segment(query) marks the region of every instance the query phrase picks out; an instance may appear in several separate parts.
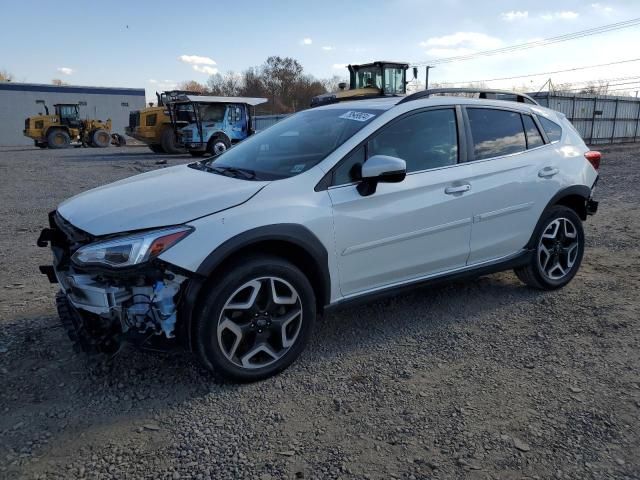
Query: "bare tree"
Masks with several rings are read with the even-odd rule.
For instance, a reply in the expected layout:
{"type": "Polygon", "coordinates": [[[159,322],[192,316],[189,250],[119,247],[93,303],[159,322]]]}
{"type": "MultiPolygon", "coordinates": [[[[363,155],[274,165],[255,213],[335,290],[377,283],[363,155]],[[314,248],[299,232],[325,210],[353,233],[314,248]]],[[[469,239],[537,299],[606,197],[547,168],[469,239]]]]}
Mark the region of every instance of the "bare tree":
{"type": "Polygon", "coordinates": [[[206,85],[193,81],[184,82],[179,85],[179,89],[194,91],[219,96],[241,96],[267,98],[268,102],[257,107],[255,112],[259,114],[278,113],[289,113],[308,108],[312,97],[324,93],[337,90],[340,77],[334,77],[328,80],[319,80],[305,73],[301,64],[295,59],[288,57],[271,56],[261,66],[248,68],[241,74],[231,71],[221,74],[212,75],[208,80],[206,85]]]}
{"type": "Polygon", "coordinates": [[[0,82],[10,82],[14,80],[14,75],[5,70],[0,70],[0,82]]]}
{"type": "Polygon", "coordinates": [[[242,76],[232,71],[229,71],[223,75],[217,74],[210,77],[207,83],[209,93],[213,95],[224,96],[239,96],[242,86],[242,76]]]}
{"type": "Polygon", "coordinates": [[[204,94],[208,93],[207,86],[193,80],[185,81],[180,83],[177,88],[181,90],[189,91],[204,94]]]}
{"type": "Polygon", "coordinates": [[[68,83],[64,82],[60,79],[55,78],[51,80],[51,82],[53,85],[57,85],[59,86],[64,85],[68,85],[68,83]]]}

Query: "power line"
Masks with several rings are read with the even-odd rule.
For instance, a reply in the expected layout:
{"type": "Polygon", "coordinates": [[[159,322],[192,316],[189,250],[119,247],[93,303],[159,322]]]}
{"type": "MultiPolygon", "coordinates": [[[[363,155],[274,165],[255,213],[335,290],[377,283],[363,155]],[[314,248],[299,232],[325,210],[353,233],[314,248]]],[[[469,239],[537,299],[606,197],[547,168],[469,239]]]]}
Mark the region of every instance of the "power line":
{"type": "MultiPolygon", "coordinates": [[[[602,89],[609,90],[609,87],[612,87],[624,85],[631,85],[640,84],[640,79],[635,81],[629,82],[616,83],[601,85],[593,85],[594,88],[598,88],[602,89]]],[[[589,85],[580,87],[572,88],[560,88],[556,90],[561,92],[572,91],[577,91],[589,88],[589,85]]],[[[624,87],[627,88],[632,88],[630,87],[624,87]]]]}
{"type": "Polygon", "coordinates": [[[608,32],[631,27],[640,24],[640,17],[632,19],[576,32],[547,38],[536,41],[504,47],[496,49],[477,52],[470,54],[434,59],[414,64],[414,66],[419,66],[448,63],[456,61],[470,60],[478,57],[489,56],[544,46],[608,32]]]}
{"type": "Polygon", "coordinates": [[[507,80],[553,74],[562,73],[593,68],[620,64],[640,61],[640,58],[631,59],[601,64],[577,67],[568,69],[545,72],[526,74],[508,77],[504,77],[488,79],[465,81],[457,81],[439,82],[437,83],[449,84],[470,83],[474,83],[494,81],[507,80]]]}

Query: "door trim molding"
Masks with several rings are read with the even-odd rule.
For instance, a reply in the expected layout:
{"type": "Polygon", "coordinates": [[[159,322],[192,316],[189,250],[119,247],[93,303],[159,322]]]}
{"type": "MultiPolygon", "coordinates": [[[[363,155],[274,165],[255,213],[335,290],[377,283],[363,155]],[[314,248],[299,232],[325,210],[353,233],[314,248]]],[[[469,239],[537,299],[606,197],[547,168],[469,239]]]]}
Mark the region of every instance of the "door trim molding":
{"type": "Polygon", "coordinates": [[[514,205],[497,210],[491,211],[476,215],[473,218],[473,223],[477,223],[498,217],[510,214],[528,210],[532,208],[535,202],[528,202],[525,203],[514,205]]]}
{"type": "Polygon", "coordinates": [[[355,253],[387,245],[425,236],[432,234],[441,232],[462,226],[471,224],[473,220],[472,218],[467,218],[422,229],[397,235],[352,246],[346,248],[342,251],[341,256],[346,256],[355,253]]]}

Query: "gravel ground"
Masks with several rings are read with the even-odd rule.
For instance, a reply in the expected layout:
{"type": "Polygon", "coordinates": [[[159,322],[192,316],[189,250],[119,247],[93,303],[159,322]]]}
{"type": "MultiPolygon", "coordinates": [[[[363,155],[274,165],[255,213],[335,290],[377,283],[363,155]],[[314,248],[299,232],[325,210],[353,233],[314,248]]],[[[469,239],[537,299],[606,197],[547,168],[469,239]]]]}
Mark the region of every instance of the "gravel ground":
{"type": "Polygon", "coordinates": [[[126,350],[108,364],[74,353],[57,319],[53,300],[55,289],[36,268],[49,261],[49,252],[34,245],[49,210],[74,193],[143,171],[164,167],[155,163],[166,158],[168,165],[187,162],[188,157],[161,157],[135,147],[54,151],[23,148],[0,148],[1,215],[0,267],[0,478],[165,478],[169,479],[392,478],[515,478],[640,479],[640,248],[640,146],[602,147],[605,154],[598,191],[601,211],[585,225],[588,243],[583,266],[573,282],[559,292],[545,293],[525,288],[511,272],[430,288],[326,316],[318,324],[306,353],[289,369],[275,378],[251,385],[218,384],[185,353],[155,355],[126,350]]]}

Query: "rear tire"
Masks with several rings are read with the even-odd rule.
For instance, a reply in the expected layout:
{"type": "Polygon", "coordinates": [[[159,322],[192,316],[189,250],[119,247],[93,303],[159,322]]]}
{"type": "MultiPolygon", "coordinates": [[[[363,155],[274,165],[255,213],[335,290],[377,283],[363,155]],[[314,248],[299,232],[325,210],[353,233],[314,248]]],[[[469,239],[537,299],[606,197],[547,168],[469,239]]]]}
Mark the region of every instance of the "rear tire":
{"type": "Polygon", "coordinates": [[[50,148],[55,149],[60,149],[67,148],[71,145],[71,140],[69,135],[65,130],[56,129],[47,133],[47,144],[50,148]]]}
{"type": "Polygon", "coordinates": [[[585,239],[581,219],[573,209],[557,204],[544,213],[537,226],[533,236],[533,243],[534,253],[528,265],[514,269],[519,279],[528,286],[543,290],[553,290],[563,287],[571,281],[580,267],[584,252],[585,239]]]}
{"type": "Polygon", "coordinates": [[[169,154],[175,154],[184,153],[184,149],[180,148],[178,143],[176,137],[174,130],[170,127],[166,127],[162,132],[161,137],[161,144],[164,151],[169,154]]]}
{"type": "Polygon", "coordinates": [[[105,148],[109,146],[111,141],[111,135],[106,130],[102,129],[98,129],[91,133],[90,139],[92,146],[99,148],[105,148]]]}
{"type": "Polygon", "coordinates": [[[148,145],[149,149],[154,153],[161,154],[165,153],[161,146],[157,144],[152,144],[148,145]]]}
{"type": "Polygon", "coordinates": [[[261,255],[247,257],[230,265],[207,284],[203,290],[208,295],[201,302],[199,310],[195,313],[194,340],[198,357],[205,367],[223,377],[237,381],[257,381],[279,373],[290,365],[300,355],[308,340],[314,324],[316,315],[316,303],[314,291],[308,279],[296,266],[278,257],[261,255]]]}

